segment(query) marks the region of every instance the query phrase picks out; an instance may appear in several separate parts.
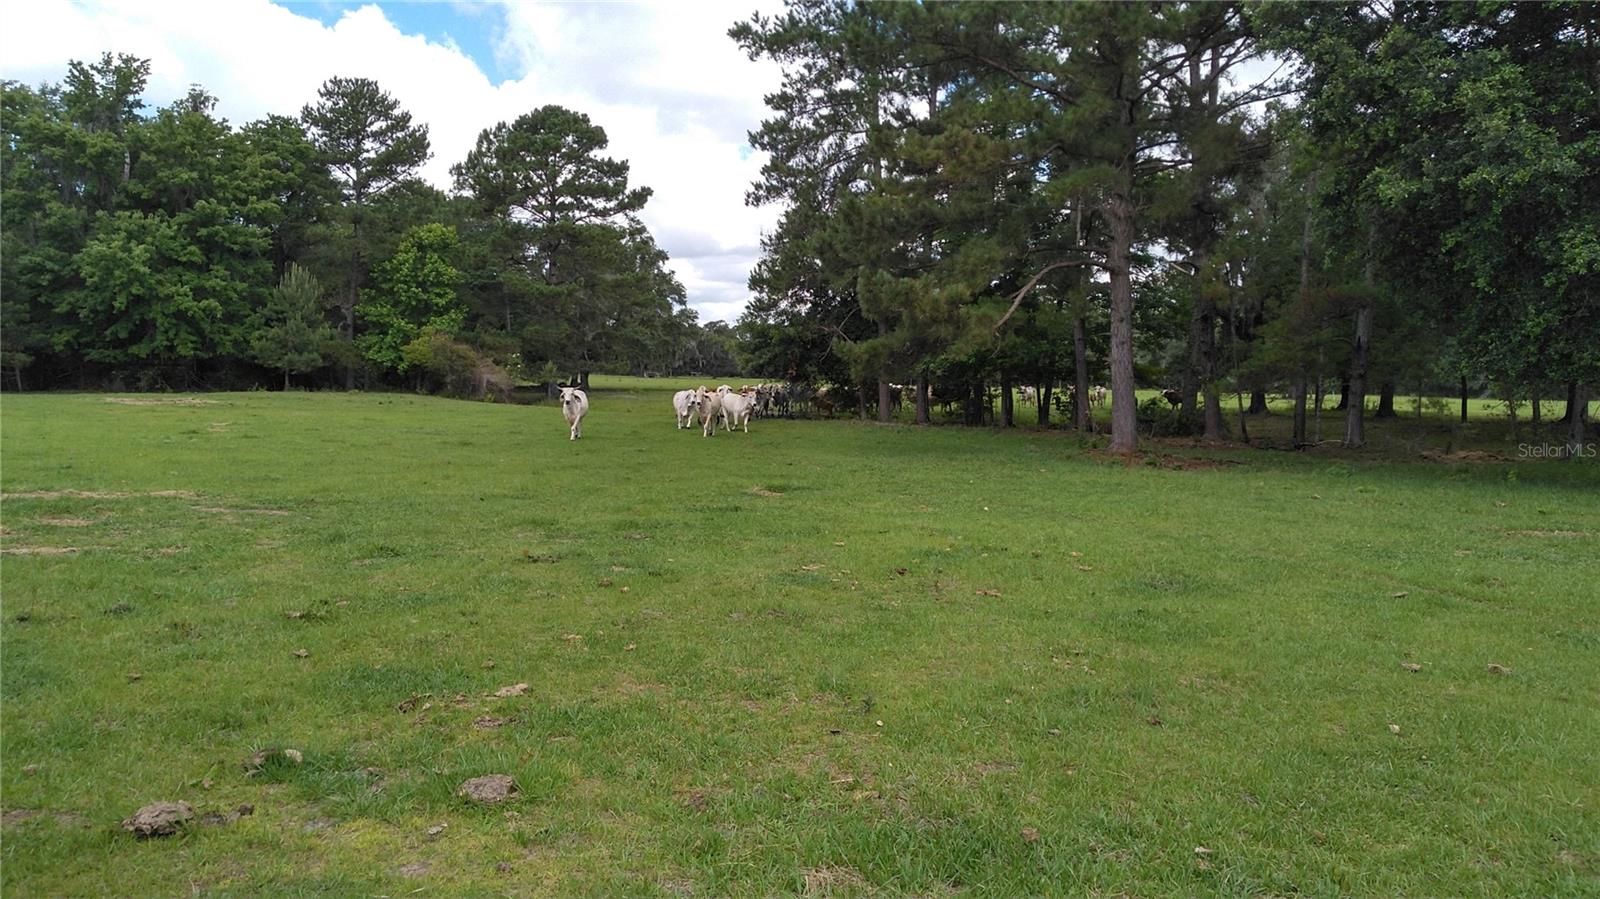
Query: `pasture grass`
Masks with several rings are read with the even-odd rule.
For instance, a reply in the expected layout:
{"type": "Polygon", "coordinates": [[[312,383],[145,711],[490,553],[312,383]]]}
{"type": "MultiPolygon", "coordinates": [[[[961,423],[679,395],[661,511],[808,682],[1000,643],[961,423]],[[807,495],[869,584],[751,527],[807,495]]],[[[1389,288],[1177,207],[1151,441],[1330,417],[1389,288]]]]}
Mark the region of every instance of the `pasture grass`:
{"type": "Polygon", "coordinates": [[[598,378],[583,440],[569,443],[558,410],[396,395],[245,393],[197,397],[7,396],[3,412],[3,638],[0,642],[0,875],[6,895],[527,895],[1596,895],[1600,883],[1600,464],[1530,461],[1442,463],[1338,452],[1300,454],[1162,446],[1130,462],[1068,434],[770,419],[713,440],[671,426],[670,383],[598,378]],[[253,816],[141,842],[117,828],[141,804],[184,799],[203,814],[253,804],[253,816]],[[473,807],[453,794],[465,778],[509,773],[522,793],[506,806],[473,807]],[[296,747],[304,760],[245,773],[255,750],[296,747]]]}

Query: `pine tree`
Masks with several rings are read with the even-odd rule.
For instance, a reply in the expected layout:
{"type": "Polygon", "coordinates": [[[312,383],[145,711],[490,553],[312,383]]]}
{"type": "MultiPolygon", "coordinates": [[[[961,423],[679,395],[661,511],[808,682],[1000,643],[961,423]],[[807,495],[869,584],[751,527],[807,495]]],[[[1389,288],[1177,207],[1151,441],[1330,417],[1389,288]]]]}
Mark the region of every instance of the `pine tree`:
{"type": "Polygon", "coordinates": [[[310,372],[326,364],[326,348],[337,337],[323,317],[321,285],[312,273],[296,264],[290,264],[278,285],[270,294],[260,314],[258,326],[252,338],[251,347],[254,358],[262,364],[284,372],[284,390],[289,389],[291,374],[310,372]]]}

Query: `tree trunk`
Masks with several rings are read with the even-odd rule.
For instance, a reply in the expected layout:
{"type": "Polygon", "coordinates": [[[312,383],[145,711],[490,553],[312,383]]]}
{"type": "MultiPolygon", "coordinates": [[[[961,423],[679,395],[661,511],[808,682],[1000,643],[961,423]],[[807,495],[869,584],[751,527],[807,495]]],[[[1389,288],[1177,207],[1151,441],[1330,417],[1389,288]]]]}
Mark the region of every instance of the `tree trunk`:
{"type": "Polygon", "coordinates": [[[1038,425],[1040,429],[1048,428],[1051,422],[1051,397],[1054,383],[1047,378],[1039,387],[1036,398],[1036,402],[1038,410],[1038,425]]]}
{"type": "MultiPolygon", "coordinates": [[[[357,289],[352,275],[348,305],[343,309],[345,318],[344,329],[346,341],[351,344],[351,358],[354,356],[353,344],[354,340],[354,310],[357,299],[357,289]]],[[[355,385],[355,366],[353,361],[347,361],[344,368],[344,386],[347,391],[353,390],[355,385]]]]}
{"type": "Polygon", "coordinates": [[[1107,250],[1107,265],[1110,281],[1110,370],[1112,386],[1112,436],[1109,448],[1111,452],[1131,454],[1137,450],[1137,407],[1133,363],[1132,318],[1133,299],[1131,281],[1130,258],[1134,234],[1133,205],[1126,181],[1114,191],[1107,205],[1110,240],[1107,250]]]}
{"type": "Polygon", "coordinates": [[[1579,384],[1575,381],[1569,381],[1567,385],[1567,398],[1565,411],[1558,423],[1563,423],[1570,424],[1575,410],[1579,405],[1577,401],[1579,384]]]}
{"type": "Polygon", "coordinates": [[[931,423],[929,388],[928,376],[924,373],[918,375],[915,388],[915,422],[920,425],[927,425],[931,423]]]}
{"type": "Polygon", "coordinates": [[[1314,443],[1320,445],[1322,441],[1322,412],[1324,404],[1324,387],[1322,378],[1320,374],[1315,382],[1314,425],[1315,423],[1314,443]]]}
{"type": "Polygon", "coordinates": [[[1185,368],[1178,387],[1181,398],[1179,416],[1185,422],[1197,422],[1200,418],[1200,411],[1197,405],[1197,398],[1205,379],[1202,367],[1202,341],[1207,322],[1203,310],[1205,299],[1196,292],[1191,313],[1189,343],[1190,350],[1188,364],[1185,368]]]}
{"type": "MultiPolygon", "coordinates": [[[[362,220],[360,204],[361,198],[357,196],[352,214],[352,239],[350,263],[348,274],[348,293],[345,306],[343,310],[345,318],[344,326],[346,340],[351,344],[350,358],[355,359],[354,346],[355,310],[359,303],[359,295],[361,260],[361,228],[362,220]]],[[[353,390],[355,385],[355,361],[348,361],[345,366],[345,390],[353,390]]]]}
{"type": "Polygon", "coordinates": [[[1243,398],[1243,394],[1241,390],[1236,390],[1236,404],[1240,426],[1241,440],[1248,446],[1250,439],[1248,434],[1246,417],[1247,413],[1243,398]]]}
{"type": "Polygon", "coordinates": [[[868,395],[867,384],[864,382],[858,382],[857,388],[858,402],[858,418],[863,421],[868,420],[868,395]]]}
{"type": "MultiPolygon", "coordinates": [[[[890,384],[881,372],[877,384],[878,398],[877,421],[885,423],[892,421],[891,390],[890,384]]],[[[881,318],[878,322],[878,333],[881,338],[888,333],[888,324],[881,318]]]]}
{"type": "Polygon", "coordinates": [[[1292,440],[1293,446],[1297,449],[1305,447],[1307,438],[1307,383],[1303,376],[1296,379],[1292,387],[1293,409],[1293,433],[1292,440]]]}
{"type": "Polygon", "coordinates": [[[1394,381],[1386,380],[1380,383],[1380,399],[1378,408],[1375,414],[1375,418],[1395,418],[1394,398],[1396,387],[1394,381]]]}
{"type": "Polygon", "coordinates": [[[1466,376],[1460,377],[1460,423],[1465,424],[1468,420],[1468,403],[1469,399],[1468,392],[1468,382],[1466,376]]]}
{"type": "Polygon", "coordinates": [[[1086,352],[1086,325],[1084,316],[1080,314],[1074,317],[1074,356],[1075,360],[1074,375],[1074,428],[1085,433],[1092,431],[1092,425],[1089,406],[1086,400],[1089,391],[1086,352]]]}
{"type": "Polygon", "coordinates": [[[1248,414],[1255,415],[1263,415],[1270,414],[1267,402],[1266,390],[1257,388],[1251,391],[1251,399],[1248,414]]]}
{"type": "Polygon", "coordinates": [[[1367,371],[1371,324],[1371,306],[1364,303],[1356,315],[1356,333],[1351,365],[1344,446],[1357,449],[1365,444],[1364,419],[1367,371]]]}
{"type": "Polygon", "coordinates": [[[1014,411],[1011,380],[1008,372],[1002,371],[1000,375],[1001,403],[1000,407],[1001,427],[1009,428],[1014,426],[1014,411]]]}
{"type": "Polygon", "coordinates": [[[1220,442],[1226,439],[1221,409],[1219,391],[1214,381],[1207,380],[1204,389],[1204,440],[1212,442],[1220,442]]]}
{"type": "Polygon", "coordinates": [[[290,389],[290,373],[287,367],[284,371],[284,383],[283,390],[287,393],[290,389]]]}
{"type": "Polygon", "coordinates": [[[1514,390],[1508,389],[1506,395],[1506,403],[1513,441],[1520,442],[1520,432],[1516,406],[1517,398],[1514,390]]]}
{"type": "Polygon", "coordinates": [[[1568,405],[1570,418],[1569,427],[1569,456],[1574,459],[1583,458],[1588,448],[1585,445],[1586,431],[1585,422],[1587,417],[1588,387],[1574,382],[1568,405]]]}
{"type": "Polygon", "coordinates": [[[1535,426],[1540,425],[1542,420],[1541,409],[1540,393],[1536,390],[1531,393],[1530,400],[1531,407],[1530,414],[1531,423],[1535,426]]]}
{"type": "Polygon", "coordinates": [[[1335,411],[1345,411],[1349,408],[1350,390],[1350,383],[1347,376],[1341,378],[1340,391],[1340,398],[1339,402],[1335,408],[1335,411]]]}
{"type": "Polygon", "coordinates": [[[587,394],[590,389],[590,372],[586,370],[581,370],[579,374],[579,387],[587,394]]]}

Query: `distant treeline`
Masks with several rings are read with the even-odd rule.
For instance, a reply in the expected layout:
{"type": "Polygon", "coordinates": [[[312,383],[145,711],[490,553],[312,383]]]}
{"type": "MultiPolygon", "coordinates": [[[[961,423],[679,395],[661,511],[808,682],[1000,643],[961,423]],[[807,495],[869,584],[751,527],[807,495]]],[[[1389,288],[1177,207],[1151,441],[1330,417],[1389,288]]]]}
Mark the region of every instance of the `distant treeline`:
{"type": "MultiPolygon", "coordinates": [[[[1228,435],[1235,413],[1264,409],[1268,390],[1295,397],[1295,441],[1306,443],[1306,407],[1327,392],[1347,397],[1346,444],[1362,445],[1365,396],[1376,392],[1390,415],[1395,393],[1494,395],[1524,409],[1529,398],[1563,399],[1580,409],[1600,370],[1600,3],[1466,3],[894,3],[794,0],[781,15],[754,17],[730,33],[750,55],[778,61],[786,76],[753,143],[771,156],[751,199],[786,208],[752,280],[758,296],[740,327],[750,369],[843,386],[859,407],[888,417],[898,382],[914,384],[918,420],[927,420],[927,395],[967,397],[978,419],[988,385],[1039,385],[1040,420],[1051,412],[1050,389],[1084,398],[1091,383],[1109,382],[1113,396],[1113,449],[1132,450],[1141,425],[1135,385],[1167,388],[1181,401],[1180,428],[1215,439],[1228,435]]],[[[1086,410],[1071,402],[1063,411],[1081,428],[1086,410]]]]}
{"type": "Polygon", "coordinates": [[[628,163],[605,157],[606,134],[580,113],[551,105],[483,130],[469,157],[452,167],[454,190],[448,195],[416,178],[430,154],[428,132],[372,80],[333,78],[298,115],[273,115],[237,128],[214,115],[215,99],[198,86],[175,104],[150,112],[141,98],[150,69],[146,60],[106,54],[96,63],[73,62],[60,85],[3,84],[3,221],[0,232],[0,374],[7,389],[104,386],[118,389],[235,388],[264,384],[421,387],[466,395],[505,394],[518,379],[585,378],[590,370],[643,373],[730,372],[736,367],[730,328],[699,325],[662,252],[638,217],[651,192],[628,184],[628,163]]]}

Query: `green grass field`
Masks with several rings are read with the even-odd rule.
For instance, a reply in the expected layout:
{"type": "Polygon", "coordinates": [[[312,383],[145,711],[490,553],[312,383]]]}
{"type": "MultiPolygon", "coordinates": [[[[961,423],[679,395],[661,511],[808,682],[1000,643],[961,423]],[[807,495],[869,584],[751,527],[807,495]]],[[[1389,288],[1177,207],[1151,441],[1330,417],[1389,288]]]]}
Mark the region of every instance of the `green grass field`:
{"type": "Polygon", "coordinates": [[[1397,455],[1163,447],[1127,463],[1068,433],[758,420],[746,436],[674,431],[668,383],[602,379],[581,441],[570,443],[556,407],[476,404],[398,394],[8,395],[3,406],[3,597],[0,876],[6,896],[125,895],[1159,895],[1562,896],[1600,894],[1600,464],[1522,460],[1438,463],[1397,455]],[[200,815],[254,805],[250,817],[140,842],[118,822],[154,800],[187,800],[200,815]],[[453,793],[466,777],[509,773],[522,792],[507,805],[475,807],[453,793]],[[272,746],[300,749],[304,759],[246,775],[244,759],[272,746]]]}

